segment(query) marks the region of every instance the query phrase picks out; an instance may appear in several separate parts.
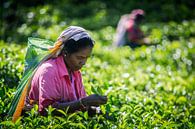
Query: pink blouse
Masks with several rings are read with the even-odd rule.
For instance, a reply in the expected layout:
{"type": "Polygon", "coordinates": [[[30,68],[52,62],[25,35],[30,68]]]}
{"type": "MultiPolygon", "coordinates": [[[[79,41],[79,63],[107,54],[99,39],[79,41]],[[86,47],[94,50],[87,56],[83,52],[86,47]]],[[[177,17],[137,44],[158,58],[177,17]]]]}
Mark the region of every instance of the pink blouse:
{"type": "Polygon", "coordinates": [[[55,102],[68,102],[72,101],[77,100],[86,96],[86,93],[84,87],[82,83],[82,77],[80,71],[76,71],[72,73],[72,83],[68,74],[67,68],[65,64],[62,56],[59,56],[59,57],[51,59],[45,62],[39,67],[34,76],[31,83],[31,88],[29,94],[28,99],[35,101],[37,101],[39,106],[39,112],[40,112],[44,111],[42,110],[55,102]]]}

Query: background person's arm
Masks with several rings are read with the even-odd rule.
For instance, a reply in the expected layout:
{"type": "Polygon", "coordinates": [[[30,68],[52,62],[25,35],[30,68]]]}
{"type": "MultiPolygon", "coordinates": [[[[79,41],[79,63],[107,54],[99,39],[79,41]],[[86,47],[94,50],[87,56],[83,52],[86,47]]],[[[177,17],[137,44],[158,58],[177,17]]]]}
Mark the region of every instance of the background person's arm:
{"type": "Polygon", "coordinates": [[[136,43],[142,45],[146,44],[150,44],[150,39],[146,37],[145,38],[139,39],[135,41],[136,43]]]}

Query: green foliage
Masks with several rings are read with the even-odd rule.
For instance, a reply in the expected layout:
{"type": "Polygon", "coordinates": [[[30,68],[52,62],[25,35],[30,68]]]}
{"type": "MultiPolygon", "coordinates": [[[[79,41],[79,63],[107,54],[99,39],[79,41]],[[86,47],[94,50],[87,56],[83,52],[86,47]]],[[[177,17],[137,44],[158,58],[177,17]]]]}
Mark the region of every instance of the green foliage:
{"type": "Polygon", "coordinates": [[[50,32],[54,27],[55,32],[61,32],[61,30],[70,25],[78,25],[83,27],[87,29],[94,30],[101,29],[104,27],[109,26],[116,27],[121,15],[129,13],[134,9],[140,8],[146,11],[146,21],[151,22],[167,22],[172,21],[181,22],[185,20],[193,20],[195,16],[194,3],[192,0],[176,0],[166,1],[162,0],[152,1],[145,0],[139,1],[135,1],[119,0],[121,1],[111,0],[107,1],[103,0],[89,0],[91,1],[83,0],[60,0],[56,1],[46,0],[28,0],[28,2],[21,0],[20,1],[14,0],[3,0],[1,4],[1,8],[0,13],[2,17],[1,20],[0,38],[8,42],[13,41],[17,43],[22,43],[26,41],[25,37],[39,37],[51,39],[52,38],[56,39],[56,33],[50,32]],[[49,33],[50,37],[48,35],[42,35],[41,32],[47,30],[47,34],[49,33]],[[51,33],[54,35],[50,35],[51,33]]]}
{"type": "MultiPolygon", "coordinates": [[[[12,44],[8,46],[7,43],[1,42],[0,47],[1,52],[0,57],[0,78],[0,128],[65,128],[84,128],[91,129],[102,128],[106,129],[131,128],[195,128],[195,119],[194,115],[195,107],[195,100],[194,95],[195,87],[195,75],[194,71],[195,57],[195,45],[194,28],[195,26],[193,21],[187,22],[188,21],[178,24],[172,22],[168,24],[147,24],[143,26],[144,32],[151,32],[150,39],[151,37],[152,42],[159,45],[147,47],[145,46],[132,50],[127,47],[114,49],[107,45],[112,42],[114,30],[111,26],[105,27],[98,31],[89,32],[94,36],[96,43],[92,56],[88,61],[86,65],[82,70],[83,79],[86,90],[88,94],[95,93],[109,96],[108,97],[108,103],[100,107],[103,113],[102,115],[88,116],[87,112],[77,112],[69,115],[66,111],[59,110],[62,116],[53,116],[52,113],[55,110],[50,107],[48,109],[48,116],[40,116],[37,111],[38,107],[37,105],[25,116],[22,117],[14,124],[6,117],[14,91],[22,74],[24,61],[25,47],[12,44]],[[107,112],[112,119],[107,119],[105,116],[107,112]]],[[[47,35],[50,36],[55,35],[55,29],[51,29],[52,33],[47,35]]],[[[48,33],[45,31],[40,31],[41,34],[48,33]]]]}

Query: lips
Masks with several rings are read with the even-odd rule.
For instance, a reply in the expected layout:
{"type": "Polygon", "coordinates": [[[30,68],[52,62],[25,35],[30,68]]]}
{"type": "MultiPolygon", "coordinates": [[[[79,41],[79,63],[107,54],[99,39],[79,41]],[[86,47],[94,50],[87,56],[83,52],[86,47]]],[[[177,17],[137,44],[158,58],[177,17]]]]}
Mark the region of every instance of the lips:
{"type": "Polygon", "coordinates": [[[81,67],[83,66],[79,66],[79,69],[83,68],[81,67]]]}
{"type": "Polygon", "coordinates": [[[75,67],[75,70],[79,70],[83,67],[82,66],[79,66],[75,67]]]}

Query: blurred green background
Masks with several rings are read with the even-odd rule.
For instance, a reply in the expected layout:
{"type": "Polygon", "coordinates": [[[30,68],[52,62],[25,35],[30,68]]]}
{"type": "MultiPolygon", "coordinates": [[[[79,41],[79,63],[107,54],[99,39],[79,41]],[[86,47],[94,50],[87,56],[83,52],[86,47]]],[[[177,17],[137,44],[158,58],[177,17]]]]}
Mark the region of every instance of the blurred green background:
{"type": "Polygon", "coordinates": [[[163,128],[173,128],[190,129],[195,128],[195,51],[195,2],[192,0],[143,0],[135,1],[121,0],[118,2],[115,0],[52,0],[30,0],[26,1],[16,0],[1,0],[0,45],[0,128],[59,128],[87,128],[91,129],[100,128],[106,129],[151,128],[156,129],[163,128]],[[88,117],[87,113],[75,113],[70,115],[65,114],[63,117],[39,116],[37,110],[37,105],[29,113],[29,117],[23,117],[14,124],[6,116],[15,92],[23,73],[25,53],[26,53],[27,39],[29,36],[48,39],[54,41],[64,29],[71,25],[76,25],[81,26],[87,29],[96,42],[92,55],[85,66],[82,69],[83,80],[87,94],[91,94],[96,93],[106,95],[109,97],[107,105],[101,106],[101,110],[109,112],[115,121],[106,120],[103,116],[88,117]],[[146,18],[141,28],[149,37],[152,43],[158,45],[149,47],[143,46],[134,50],[127,47],[123,47],[114,49],[110,47],[114,37],[117,23],[121,15],[128,13],[137,8],[143,9],[146,13],[146,18]]]}
{"type": "Polygon", "coordinates": [[[139,8],[143,9],[146,13],[146,23],[156,22],[160,23],[173,21],[179,23],[185,20],[190,20],[194,19],[195,15],[195,9],[194,11],[195,3],[193,0],[171,0],[167,1],[163,0],[141,0],[137,1],[133,0],[130,1],[126,0],[122,0],[118,1],[114,0],[58,0],[30,0],[26,1],[22,0],[3,0],[1,3],[1,8],[0,12],[1,16],[1,25],[0,38],[7,42],[13,42],[22,43],[27,41],[28,36],[48,38],[54,40],[58,36],[63,29],[70,25],[78,25],[83,27],[89,30],[99,30],[107,26],[111,26],[115,28],[119,19],[122,14],[129,13],[134,9],[139,8]]]}

